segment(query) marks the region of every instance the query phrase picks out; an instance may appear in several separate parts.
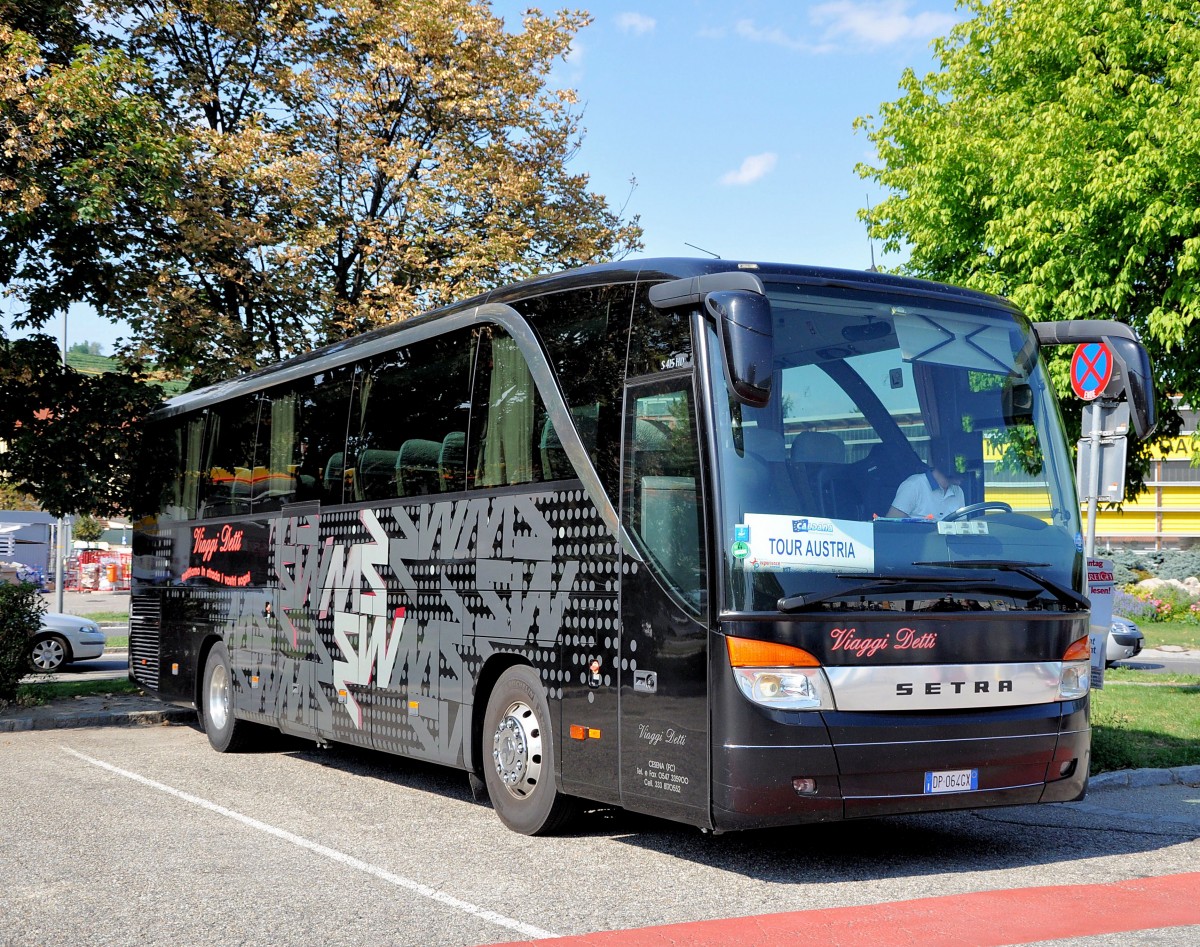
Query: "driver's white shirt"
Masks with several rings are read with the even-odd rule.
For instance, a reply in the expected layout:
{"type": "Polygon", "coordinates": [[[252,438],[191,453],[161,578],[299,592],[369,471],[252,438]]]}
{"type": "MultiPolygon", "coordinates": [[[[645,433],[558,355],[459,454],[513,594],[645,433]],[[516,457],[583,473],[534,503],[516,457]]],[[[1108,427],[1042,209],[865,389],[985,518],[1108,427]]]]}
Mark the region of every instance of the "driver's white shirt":
{"type": "Polygon", "coordinates": [[[902,482],[897,490],[892,506],[911,517],[932,517],[938,520],[965,505],[965,496],[960,486],[952,483],[943,491],[939,486],[932,472],[913,474],[902,482]]]}

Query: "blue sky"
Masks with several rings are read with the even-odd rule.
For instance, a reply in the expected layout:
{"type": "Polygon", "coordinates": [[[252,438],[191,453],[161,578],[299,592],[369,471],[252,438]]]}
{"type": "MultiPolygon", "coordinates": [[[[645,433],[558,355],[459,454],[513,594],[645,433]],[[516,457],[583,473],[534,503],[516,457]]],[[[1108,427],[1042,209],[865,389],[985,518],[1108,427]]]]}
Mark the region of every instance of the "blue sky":
{"type": "MultiPolygon", "coordinates": [[[[878,114],[881,103],[895,99],[905,66],[923,75],[933,68],[931,41],[964,17],[951,0],[838,0],[811,3],[780,0],[685,0],[633,3],[597,0],[575,4],[590,9],[594,23],[580,33],[569,57],[555,70],[554,83],[577,89],[586,134],[572,168],[590,173],[593,189],[642,219],[646,256],[697,256],[690,243],[726,258],[818,264],[861,269],[870,265],[870,248],[858,210],[884,194],[853,172],[856,163],[874,159],[866,134],[852,129],[855,117],[878,114]]],[[[77,306],[68,317],[68,342],[100,341],[109,355],[121,330],[77,306]]],[[[527,3],[499,0],[493,6],[516,30],[527,3]]],[[[898,263],[875,247],[877,263],[898,263]]],[[[61,319],[44,330],[61,338],[61,319]]]]}

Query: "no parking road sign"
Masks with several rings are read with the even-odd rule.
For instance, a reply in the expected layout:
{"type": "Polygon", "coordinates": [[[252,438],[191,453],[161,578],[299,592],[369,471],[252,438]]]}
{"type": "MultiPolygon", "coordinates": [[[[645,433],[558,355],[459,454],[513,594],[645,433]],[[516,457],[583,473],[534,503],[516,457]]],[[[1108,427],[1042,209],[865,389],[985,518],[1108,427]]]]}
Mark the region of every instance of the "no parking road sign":
{"type": "Polygon", "coordinates": [[[1071,360],[1071,386],[1077,396],[1088,401],[1093,400],[1103,393],[1112,377],[1114,366],[1113,353],[1104,342],[1088,342],[1077,346],[1071,360]]]}

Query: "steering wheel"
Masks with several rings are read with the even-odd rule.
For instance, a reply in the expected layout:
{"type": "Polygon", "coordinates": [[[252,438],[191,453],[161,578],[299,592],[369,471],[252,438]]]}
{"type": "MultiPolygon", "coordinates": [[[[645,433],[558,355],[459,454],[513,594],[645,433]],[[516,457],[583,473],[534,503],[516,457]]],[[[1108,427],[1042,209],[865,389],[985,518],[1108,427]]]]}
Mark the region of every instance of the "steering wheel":
{"type": "Polygon", "coordinates": [[[1008,503],[1001,501],[985,501],[961,507],[943,517],[942,522],[954,521],[973,518],[990,510],[1002,511],[1008,513],[1012,513],[1012,508],[1008,503]]]}

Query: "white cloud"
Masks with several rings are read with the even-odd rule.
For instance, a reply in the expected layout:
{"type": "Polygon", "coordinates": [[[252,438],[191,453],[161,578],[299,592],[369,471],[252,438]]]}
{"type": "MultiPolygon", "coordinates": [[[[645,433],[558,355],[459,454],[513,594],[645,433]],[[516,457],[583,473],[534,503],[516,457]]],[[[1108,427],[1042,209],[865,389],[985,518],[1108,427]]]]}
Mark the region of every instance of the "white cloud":
{"type": "Polygon", "coordinates": [[[779,28],[758,28],[752,19],[742,19],[735,24],[735,34],[746,40],[780,46],[787,49],[803,52],[809,52],[816,51],[814,46],[805,40],[792,37],[779,28]]]}
{"type": "Polygon", "coordinates": [[[854,0],[833,0],[813,7],[809,15],[814,24],[825,27],[823,37],[827,41],[843,39],[873,47],[884,46],[905,40],[929,40],[938,35],[944,35],[959,19],[952,14],[923,12],[909,13],[912,3],[907,0],[875,0],[871,2],[858,2],[854,0]]]}
{"type": "Polygon", "coordinates": [[[720,184],[730,186],[743,186],[756,182],[768,174],[775,168],[778,158],[777,154],[773,152],[767,152],[745,158],[739,168],[725,173],[719,180],[720,184]]]}
{"type": "Polygon", "coordinates": [[[809,19],[819,36],[809,37],[789,33],[778,27],[761,27],[752,19],[740,19],[734,26],[735,34],[746,41],[772,45],[800,53],[828,53],[842,46],[851,46],[876,48],[907,40],[927,41],[938,35],[945,35],[960,18],[952,14],[920,12],[911,14],[912,0],[831,0],[809,8],[809,19]]]}
{"type": "Polygon", "coordinates": [[[657,22],[654,18],[635,12],[623,12],[617,16],[616,21],[618,28],[624,32],[640,36],[654,31],[657,22]]]}
{"type": "Polygon", "coordinates": [[[585,47],[576,36],[562,59],[554,63],[547,79],[547,85],[553,89],[573,89],[579,86],[582,82],[585,70],[585,47]]]}

